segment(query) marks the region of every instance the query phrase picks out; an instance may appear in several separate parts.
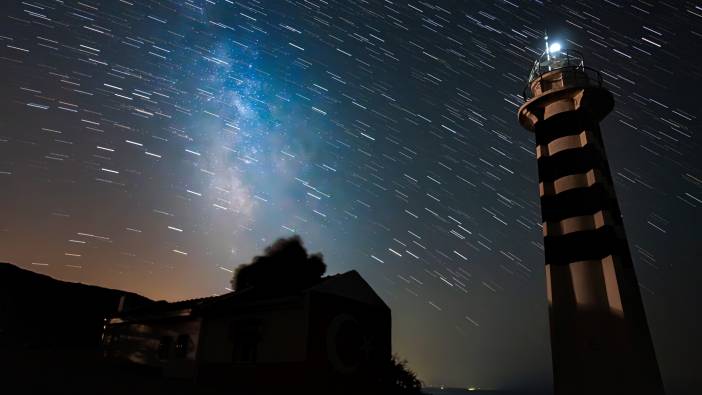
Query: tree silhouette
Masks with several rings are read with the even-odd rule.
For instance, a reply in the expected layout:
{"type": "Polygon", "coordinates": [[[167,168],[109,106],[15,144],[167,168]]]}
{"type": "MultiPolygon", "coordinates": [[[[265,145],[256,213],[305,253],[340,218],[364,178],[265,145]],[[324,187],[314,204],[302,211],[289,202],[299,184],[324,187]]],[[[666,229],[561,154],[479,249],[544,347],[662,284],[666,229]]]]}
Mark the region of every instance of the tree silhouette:
{"type": "Polygon", "coordinates": [[[255,256],[250,263],[241,265],[237,268],[231,281],[232,288],[237,291],[249,288],[266,289],[300,289],[316,284],[327,269],[321,253],[308,254],[300,237],[296,235],[289,238],[280,238],[265,249],[263,255],[255,256]]]}
{"type": "Polygon", "coordinates": [[[381,374],[381,387],[384,394],[395,395],[418,395],[422,394],[422,383],[418,378],[415,372],[408,367],[406,359],[400,359],[395,353],[387,363],[381,374]]]}

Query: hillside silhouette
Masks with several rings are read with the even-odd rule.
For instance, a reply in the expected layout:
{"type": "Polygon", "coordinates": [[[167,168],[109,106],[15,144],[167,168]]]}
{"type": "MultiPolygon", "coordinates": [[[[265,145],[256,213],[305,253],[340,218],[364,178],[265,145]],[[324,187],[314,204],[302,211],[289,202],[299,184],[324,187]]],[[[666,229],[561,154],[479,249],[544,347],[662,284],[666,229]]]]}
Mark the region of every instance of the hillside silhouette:
{"type": "Polygon", "coordinates": [[[100,344],[105,317],[117,312],[122,297],[124,297],[123,307],[127,308],[141,306],[153,301],[138,294],[83,284],[60,281],[45,275],[32,272],[7,263],[0,263],[0,349],[21,348],[72,347],[97,348],[100,344]]]}

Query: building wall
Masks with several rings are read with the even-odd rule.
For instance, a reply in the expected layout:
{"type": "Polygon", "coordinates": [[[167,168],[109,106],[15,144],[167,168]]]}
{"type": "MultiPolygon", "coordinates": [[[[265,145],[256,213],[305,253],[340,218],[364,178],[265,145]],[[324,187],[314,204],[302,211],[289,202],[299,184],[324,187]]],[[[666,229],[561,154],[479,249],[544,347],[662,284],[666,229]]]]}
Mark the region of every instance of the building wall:
{"type": "Polygon", "coordinates": [[[377,378],[377,373],[391,357],[391,327],[390,310],[385,306],[371,305],[335,295],[321,294],[308,295],[304,305],[294,309],[261,311],[260,313],[233,312],[229,315],[206,319],[203,325],[198,371],[198,381],[208,385],[220,386],[244,393],[269,394],[289,393],[290,388],[305,389],[306,394],[324,394],[361,393],[377,378]],[[260,338],[255,362],[233,361],[236,352],[237,332],[247,336],[250,327],[258,327],[260,338]]]}
{"type": "Polygon", "coordinates": [[[202,328],[200,352],[198,358],[201,363],[254,364],[279,363],[302,361],[306,358],[306,312],[301,303],[295,307],[285,306],[271,307],[259,312],[238,312],[234,311],[227,314],[218,314],[206,318],[202,328]]]}
{"type": "Polygon", "coordinates": [[[391,357],[391,312],[386,306],[368,304],[332,294],[313,293],[311,298],[309,338],[314,340],[309,343],[309,363],[317,368],[327,372],[326,377],[331,382],[359,382],[373,376],[391,357]]]}

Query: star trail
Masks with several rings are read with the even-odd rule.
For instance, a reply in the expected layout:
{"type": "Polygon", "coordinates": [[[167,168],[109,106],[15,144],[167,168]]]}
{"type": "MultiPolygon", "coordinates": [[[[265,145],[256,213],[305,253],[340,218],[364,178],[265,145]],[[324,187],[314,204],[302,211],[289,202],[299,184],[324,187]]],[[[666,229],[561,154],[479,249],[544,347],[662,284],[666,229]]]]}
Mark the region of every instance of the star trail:
{"type": "Polygon", "coordinates": [[[428,385],[547,388],[551,380],[541,224],[533,136],[519,127],[516,116],[531,63],[543,52],[544,29],[552,40],[583,53],[587,66],[599,69],[617,105],[601,126],[662,373],[669,393],[693,385],[693,366],[701,363],[700,319],[687,309],[700,297],[699,235],[702,201],[699,88],[701,79],[702,5],[684,1],[412,1],[57,0],[8,1],[0,6],[0,259],[67,280],[130,290],[154,298],[176,300],[228,292],[232,271],[277,238],[300,234],[311,251],[322,251],[331,273],[357,269],[393,309],[393,350],[408,361],[428,385]]]}

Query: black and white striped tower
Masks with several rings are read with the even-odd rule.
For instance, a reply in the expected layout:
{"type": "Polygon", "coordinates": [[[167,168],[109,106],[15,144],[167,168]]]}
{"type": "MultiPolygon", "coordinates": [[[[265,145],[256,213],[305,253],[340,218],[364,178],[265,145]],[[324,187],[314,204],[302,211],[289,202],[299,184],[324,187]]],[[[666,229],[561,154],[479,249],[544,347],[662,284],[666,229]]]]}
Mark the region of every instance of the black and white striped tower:
{"type": "Polygon", "coordinates": [[[524,95],[525,102],[518,110],[520,124],[535,134],[543,231],[555,390],[557,395],[596,394],[663,394],[663,387],[653,347],[600,131],[599,122],[613,109],[614,101],[610,92],[603,88],[600,73],[584,66],[583,59],[577,52],[562,50],[555,44],[548,48],[548,42],[546,52],[534,63],[524,95]]]}

